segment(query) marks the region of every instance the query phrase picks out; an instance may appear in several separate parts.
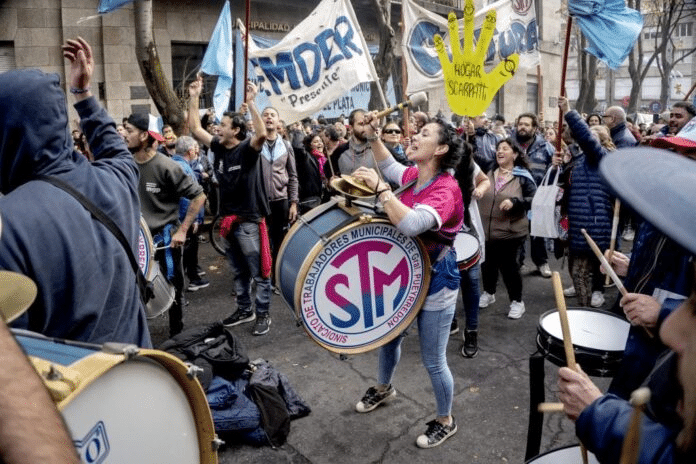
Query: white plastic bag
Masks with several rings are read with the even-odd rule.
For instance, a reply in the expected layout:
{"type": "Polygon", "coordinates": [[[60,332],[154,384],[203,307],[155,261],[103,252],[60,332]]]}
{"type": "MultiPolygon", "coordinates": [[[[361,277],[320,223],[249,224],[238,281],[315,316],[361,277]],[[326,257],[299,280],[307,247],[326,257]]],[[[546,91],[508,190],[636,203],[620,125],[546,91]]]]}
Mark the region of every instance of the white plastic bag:
{"type": "Polygon", "coordinates": [[[547,171],[532,200],[531,213],[531,236],[550,238],[558,238],[558,227],[556,213],[556,204],[560,189],[561,188],[557,185],[561,167],[556,168],[552,166],[547,171]],[[552,169],[556,169],[556,174],[552,184],[549,184],[550,173],[552,169]]]}

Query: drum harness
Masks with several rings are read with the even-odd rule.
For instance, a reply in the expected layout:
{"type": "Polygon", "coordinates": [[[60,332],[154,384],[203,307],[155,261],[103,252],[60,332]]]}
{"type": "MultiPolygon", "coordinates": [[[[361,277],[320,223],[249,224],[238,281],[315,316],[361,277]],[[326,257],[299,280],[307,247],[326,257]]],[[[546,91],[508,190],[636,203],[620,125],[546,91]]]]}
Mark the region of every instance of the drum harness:
{"type": "Polygon", "coordinates": [[[73,187],[60,179],[53,176],[39,176],[33,180],[38,180],[46,182],[64,191],[74,197],[84,208],[90,212],[93,217],[104,225],[115,237],[123,247],[128,257],[132,267],[136,275],[136,279],[141,299],[144,305],[154,296],[154,289],[152,283],[147,281],[126,238],[120,228],[100,209],[91,201],[73,187]]]}

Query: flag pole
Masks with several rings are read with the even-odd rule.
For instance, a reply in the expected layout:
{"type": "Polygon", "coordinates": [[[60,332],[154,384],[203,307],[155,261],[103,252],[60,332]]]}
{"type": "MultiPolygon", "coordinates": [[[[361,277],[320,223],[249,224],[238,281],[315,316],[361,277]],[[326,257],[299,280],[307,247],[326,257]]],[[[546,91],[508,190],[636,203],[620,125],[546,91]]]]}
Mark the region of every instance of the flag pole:
{"type": "Polygon", "coordinates": [[[686,101],[688,100],[690,96],[696,88],[696,82],[694,82],[694,83],[690,89],[685,96],[683,100],[686,101]]]}
{"type": "MultiPolygon", "coordinates": [[[[561,96],[566,96],[566,87],[565,89],[567,65],[571,32],[572,28],[572,16],[569,15],[567,22],[566,35],[564,47],[564,52],[562,60],[562,68],[560,92],[561,96]]],[[[561,144],[562,138],[560,135],[563,131],[563,111],[559,108],[559,120],[558,126],[559,130],[556,141],[556,151],[561,152],[561,144]]]]}
{"type": "Polygon", "coordinates": [[[246,102],[247,94],[247,87],[246,83],[248,75],[248,47],[250,32],[250,0],[246,0],[245,30],[246,34],[245,35],[244,63],[244,72],[243,76],[244,88],[244,98],[243,102],[246,102]]]}
{"type": "MultiPolygon", "coordinates": [[[[408,100],[407,93],[408,77],[406,67],[406,57],[403,51],[403,47],[402,46],[401,69],[402,95],[402,101],[408,100]]],[[[403,128],[404,132],[403,137],[410,137],[410,127],[409,114],[410,110],[407,105],[403,110],[403,128]]],[[[403,41],[405,29],[405,22],[403,5],[402,4],[401,13],[401,36],[403,41]]]]}

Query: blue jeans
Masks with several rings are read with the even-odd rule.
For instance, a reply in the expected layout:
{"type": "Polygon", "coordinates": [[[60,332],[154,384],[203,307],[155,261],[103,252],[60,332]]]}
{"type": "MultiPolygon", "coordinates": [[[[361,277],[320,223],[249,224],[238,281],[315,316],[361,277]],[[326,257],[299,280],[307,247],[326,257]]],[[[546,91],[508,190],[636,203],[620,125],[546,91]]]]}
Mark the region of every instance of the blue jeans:
{"type": "Polygon", "coordinates": [[[269,307],[271,291],[271,280],[261,276],[259,224],[252,222],[242,222],[229,233],[228,239],[232,236],[232,240],[226,240],[226,253],[234,274],[234,284],[237,297],[237,309],[243,312],[249,312],[251,308],[251,299],[250,294],[251,280],[253,279],[256,285],[256,315],[261,316],[267,316],[269,312],[269,307]]]}
{"type": "Polygon", "coordinates": [[[464,309],[466,324],[465,326],[466,330],[477,330],[478,326],[479,308],[480,292],[481,294],[480,285],[481,274],[480,265],[478,262],[467,270],[460,272],[461,278],[460,287],[464,309]]]}
{"type": "MultiPolygon", "coordinates": [[[[417,318],[422,362],[430,377],[437,405],[437,416],[442,417],[450,415],[452,403],[454,383],[452,375],[447,363],[446,352],[450,329],[456,306],[455,304],[446,309],[438,311],[427,311],[421,310],[417,318]]],[[[390,384],[397,364],[400,358],[401,350],[400,346],[405,334],[402,334],[381,348],[379,354],[379,364],[378,383],[386,385],[390,384]]]]}

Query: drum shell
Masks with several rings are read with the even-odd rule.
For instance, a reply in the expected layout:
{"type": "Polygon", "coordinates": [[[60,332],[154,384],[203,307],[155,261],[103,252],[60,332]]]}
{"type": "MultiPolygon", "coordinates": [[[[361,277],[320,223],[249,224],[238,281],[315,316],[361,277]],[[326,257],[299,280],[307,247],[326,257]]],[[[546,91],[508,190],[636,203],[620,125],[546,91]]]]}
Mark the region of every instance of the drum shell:
{"type": "Polygon", "coordinates": [[[481,257],[481,252],[479,240],[472,234],[462,231],[457,234],[455,239],[454,246],[457,256],[457,266],[460,271],[464,271],[469,269],[479,261],[481,257]]]}
{"type": "MultiPolygon", "coordinates": [[[[617,348],[625,346],[630,326],[625,320],[612,313],[602,310],[586,308],[567,308],[569,323],[576,361],[588,375],[602,377],[612,377],[617,371],[623,357],[623,348],[617,348]],[[613,348],[592,346],[577,342],[577,337],[572,336],[574,332],[578,333],[583,332],[595,334],[605,337],[611,337],[613,348]],[[598,318],[606,323],[594,323],[587,327],[578,327],[578,323],[573,324],[573,320],[578,316],[581,320],[583,315],[594,319],[598,318]]],[[[544,326],[548,326],[548,317],[558,318],[558,311],[554,309],[543,313],[539,319],[536,339],[539,350],[545,357],[558,366],[567,366],[563,339],[550,333],[544,326]]],[[[560,336],[560,328],[553,330],[560,336]]]]}
{"type": "MultiPolygon", "coordinates": [[[[539,455],[525,462],[525,464],[582,464],[582,458],[579,445],[572,445],[555,449],[539,455]]],[[[599,462],[594,454],[588,452],[588,464],[599,464],[599,462]]]]}
{"type": "MultiPolygon", "coordinates": [[[[325,342],[315,335],[305,319],[306,314],[303,310],[303,284],[310,271],[315,259],[343,238],[360,228],[377,225],[394,232],[394,235],[403,235],[383,216],[378,215],[370,208],[354,205],[348,206],[342,198],[335,197],[331,201],[314,208],[300,218],[289,230],[279,250],[276,265],[276,281],[281,295],[285,301],[294,311],[313,341],[333,352],[349,354],[361,353],[379,347],[395,337],[408,326],[416,316],[426,296],[430,277],[430,272],[421,272],[419,281],[413,284],[412,289],[421,286],[415,304],[411,298],[409,302],[416,310],[408,309],[407,317],[400,320],[393,331],[373,342],[353,345],[349,342],[344,344],[325,342]]],[[[419,239],[403,236],[413,248],[417,250],[423,271],[428,270],[430,266],[428,255],[419,239]]],[[[361,268],[345,278],[345,287],[359,286],[371,270],[361,268]]],[[[323,308],[330,305],[318,304],[315,306],[323,308]]]]}
{"type": "MultiPolygon", "coordinates": [[[[110,348],[49,339],[37,335],[16,337],[37,368],[63,417],[78,452],[84,462],[145,464],[154,462],[183,463],[199,462],[208,464],[217,463],[217,454],[214,448],[215,434],[212,418],[205,394],[198,380],[188,377],[188,367],[175,357],[161,351],[142,349],[135,356],[112,352],[110,348]],[[45,375],[48,371],[38,367],[47,362],[62,373],[61,381],[47,380],[45,375]]],[[[128,345],[114,344],[117,349],[128,345]]]]}

